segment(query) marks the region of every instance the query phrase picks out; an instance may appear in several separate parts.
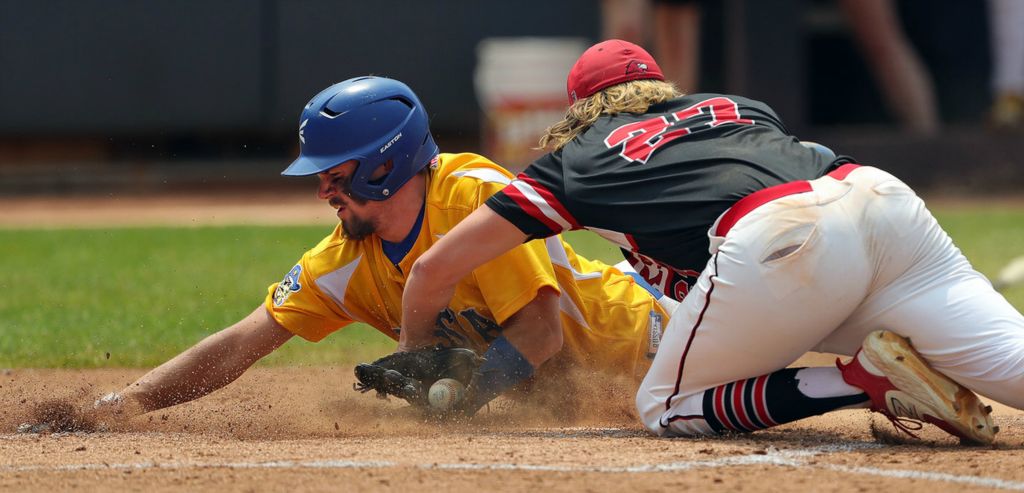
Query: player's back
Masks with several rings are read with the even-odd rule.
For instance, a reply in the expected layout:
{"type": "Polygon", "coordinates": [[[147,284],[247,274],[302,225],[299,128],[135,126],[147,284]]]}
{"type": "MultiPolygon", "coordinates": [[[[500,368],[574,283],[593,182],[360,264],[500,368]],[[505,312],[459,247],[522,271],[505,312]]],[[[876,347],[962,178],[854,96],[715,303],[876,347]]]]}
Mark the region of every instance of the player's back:
{"type": "Polygon", "coordinates": [[[561,160],[566,205],[582,225],[629,234],[639,251],[679,269],[702,270],[707,258],[707,230],[717,217],[735,202],[755,191],[782,183],[820,177],[830,169],[830,163],[789,135],[779,117],[764,103],[740,97],[715,94],[694,94],[655,105],[645,114],[624,114],[602,117],[585,132],[551,157],[561,160]]]}

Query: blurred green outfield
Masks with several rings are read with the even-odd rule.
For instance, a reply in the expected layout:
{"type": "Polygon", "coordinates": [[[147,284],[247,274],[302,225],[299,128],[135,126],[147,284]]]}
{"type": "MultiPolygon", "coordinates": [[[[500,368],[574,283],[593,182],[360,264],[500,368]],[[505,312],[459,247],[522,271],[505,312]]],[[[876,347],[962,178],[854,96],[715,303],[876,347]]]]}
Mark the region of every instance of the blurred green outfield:
{"type": "MultiPolygon", "coordinates": [[[[161,363],[205,336],[240,319],[264,300],[267,286],[282,277],[307,248],[316,244],[330,229],[322,226],[270,227],[236,227],[28,230],[0,230],[0,368],[25,367],[148,367],[161,363]]],[[[1024,207],[973,206],[935,209],[940,221],[979,270],[992,277],[1008,260],[1024,254],[1024,207]]],[[[315,345],[296,338],[260,363],[275,365],[316,365],[346,363],[376,357],[394,348],[392,341],[368,327],[349,327],[315,345]]],[[[571,233],[568,238],[580,254],[614,263],[621,259],[616,248],[589,233],[571,233]]],[[[1016,286],[1005,294],[1019,308],[1024,308],[1024,287],[1016,286]]]]}

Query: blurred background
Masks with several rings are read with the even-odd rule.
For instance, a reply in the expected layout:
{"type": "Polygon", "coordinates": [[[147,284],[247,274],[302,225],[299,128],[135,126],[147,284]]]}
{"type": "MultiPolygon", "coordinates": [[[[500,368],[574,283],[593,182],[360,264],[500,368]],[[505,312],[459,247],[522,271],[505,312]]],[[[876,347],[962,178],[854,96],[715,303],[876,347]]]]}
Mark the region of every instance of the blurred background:
{"type": "Polygon", "coordinates": [[[277,176],[297,152],[297,118],[304,103],[323,87],[352,76],[375,74],[404,80],[422,97],[443,152],[480,151],[512,169],[528,164],[537,135],[564,111],[564,75],[584,48],[606,37],[620,37],[646,45],[684,92],[729,92],[763,100],[773,107],[796,135],[895,172],[922,192],[1008,194],[1022,190],[1022,111],[1015,79],[1024,87],[1024,67],[1024,48],[1011,32],[1024,32],[1020,0],[956,2],[865,0],[711,0],[687,2],[626,0],[364,2],[317,0],[232,0],[186,1],[52,0],[34,2],[0,1],[0,195],[151,193],[255,187],[310,190],[310,182],[277,176]]]}

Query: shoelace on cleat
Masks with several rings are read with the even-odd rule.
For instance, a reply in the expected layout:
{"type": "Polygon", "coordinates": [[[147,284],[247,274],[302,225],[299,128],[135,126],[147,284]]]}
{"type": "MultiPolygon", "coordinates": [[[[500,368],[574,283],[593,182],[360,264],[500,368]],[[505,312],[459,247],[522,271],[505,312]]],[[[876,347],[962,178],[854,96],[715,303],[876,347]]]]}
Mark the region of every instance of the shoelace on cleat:
{"type": "Polygon", "coordinates": [[[922,429],[924,424],[920,421],[910,418],[896,416],[887,410],[877,409],[872,409],[885,416],[896,429],[916,439],[920,439],[921,438],[910,430],[917,431],[922,429]]]}

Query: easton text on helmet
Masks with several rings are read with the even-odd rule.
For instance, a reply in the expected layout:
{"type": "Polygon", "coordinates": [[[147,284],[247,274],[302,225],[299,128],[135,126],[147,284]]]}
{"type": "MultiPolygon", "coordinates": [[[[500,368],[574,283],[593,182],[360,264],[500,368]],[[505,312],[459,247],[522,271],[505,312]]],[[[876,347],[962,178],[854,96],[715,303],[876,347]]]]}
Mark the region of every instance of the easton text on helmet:
{"type": "Polygon", "coordinates": [[[396,142],[402,137],[402,133],[400,132],[392,139],[385,145],[381,147],[379,152],[382,154],[396,142]]]}

